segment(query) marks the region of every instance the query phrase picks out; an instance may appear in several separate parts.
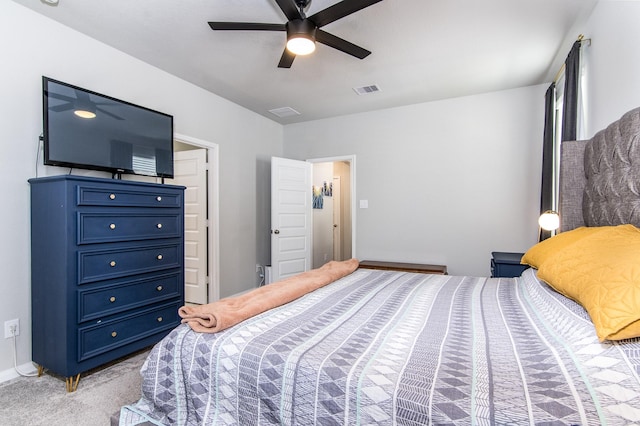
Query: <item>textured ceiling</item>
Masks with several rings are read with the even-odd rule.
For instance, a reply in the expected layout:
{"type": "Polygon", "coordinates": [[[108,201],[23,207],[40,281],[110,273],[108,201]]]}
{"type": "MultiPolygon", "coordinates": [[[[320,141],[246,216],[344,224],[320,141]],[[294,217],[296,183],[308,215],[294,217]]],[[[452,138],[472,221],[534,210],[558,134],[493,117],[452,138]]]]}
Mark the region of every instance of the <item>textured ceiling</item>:
{"type": "MultiPolygon", "coordinates": [[[[285,32],[211,31],[206,21],[232,21],[282,23],[287,22],[274,0],[59,0],[58,5],[52,6],[41,0],[13,0],[16,2],[207,90],[276,121],[285,124],[543,83],[552,79],[559,65],[552,62],[564,43],[574,25],[587,17],[598,0],[385,0],[328,25],[322,29],[374,52],[361,61],[321,44],[312,55],[296,58],[291,69],[276,68],[286,40],[285,32]],[[298,116],[278,118],[267,110],[288,107],[301,112],[298,116]],[[352,88],[377,84],[382,91],[359,97],[352,88]]],[[[308,16],[338,2],[334,0],[313,0],[307,11],[308,16]]]]}

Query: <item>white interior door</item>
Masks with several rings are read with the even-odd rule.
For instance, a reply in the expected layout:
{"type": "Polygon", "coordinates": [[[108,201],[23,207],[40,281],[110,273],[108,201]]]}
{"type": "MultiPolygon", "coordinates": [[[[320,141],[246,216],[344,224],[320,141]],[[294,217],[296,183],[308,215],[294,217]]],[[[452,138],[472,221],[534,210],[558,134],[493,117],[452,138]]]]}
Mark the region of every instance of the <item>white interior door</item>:
{"type": "Polygon", "coordinates": [[[309,270],[311,263],[311,250],[312,226],[311,222],[312,184],[312,164],[307,162],[276,157],[272,157],[271,170],[271,252],[272,282],[309,270]]]}
{"type": "Polygon", "coordinates": [[[185,299],[186,303],[201,304],[208,304],[207,249],[207,172],[206,149],[194,149],[196,150],[178,151],[174,153],[174,178],[170,183],[185,186],[185,216],[184,220],[185,234],[185,299]]]}

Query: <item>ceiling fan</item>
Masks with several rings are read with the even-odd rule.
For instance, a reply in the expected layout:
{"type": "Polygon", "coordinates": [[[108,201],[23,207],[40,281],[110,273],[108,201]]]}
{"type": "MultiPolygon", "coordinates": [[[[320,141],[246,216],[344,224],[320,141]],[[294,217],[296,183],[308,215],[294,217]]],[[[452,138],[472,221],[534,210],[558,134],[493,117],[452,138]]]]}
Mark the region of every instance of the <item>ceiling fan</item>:
{"type": "Polygon", "coordinates": [[[57,112],[61,112],[70,110],[74,110],[74,114],[82,118],[95,118],[97,111],[118,120],[123,120],[123,118],[104,109],[99,105],[113,105],[113,103],[105,102],[95,102],[91,100],[89,94],[76,90],[74,90],[76,98],[74,98],[61,94],[49,91],[48,96],[60,100],[65,101],[65,103],[50,107],[49,110],[57,112]]]}
{"type": "Polygon", "coordinates": [[[304,11],[309,5],[312,0],[276,0],[276,2],[288,20],[285,24],[230,22],[207,22],[213,30],[242,30],[265,31],[287,31],[287,45],[281,57],[278,67],[283,68],[290,68],[296,55],[308,54],[315,51],[315,41],[336,49],[360,59],[367,57],[371,52],[319,28],[383,0],[344,0],[307,17],[304,11]]]}

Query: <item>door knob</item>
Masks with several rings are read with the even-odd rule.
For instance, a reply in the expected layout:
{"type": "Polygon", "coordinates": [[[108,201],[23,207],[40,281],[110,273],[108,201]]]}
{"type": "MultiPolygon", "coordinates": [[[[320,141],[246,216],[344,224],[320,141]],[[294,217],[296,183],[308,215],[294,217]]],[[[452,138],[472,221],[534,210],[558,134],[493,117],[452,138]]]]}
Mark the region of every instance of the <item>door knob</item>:
{"type": "Polygon", "coordinates": [[[280,231],[276,229],[274,232],[275,234],[279,234],[280,232],[280,231]]]}

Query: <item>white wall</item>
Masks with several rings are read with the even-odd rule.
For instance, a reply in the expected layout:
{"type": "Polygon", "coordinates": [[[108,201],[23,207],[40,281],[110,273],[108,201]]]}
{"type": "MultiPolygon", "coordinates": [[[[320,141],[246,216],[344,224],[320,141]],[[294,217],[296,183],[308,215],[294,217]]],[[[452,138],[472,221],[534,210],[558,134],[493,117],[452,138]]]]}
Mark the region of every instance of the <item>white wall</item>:
{"type": "Polygon", "coordinates": [[[587,38],[591,38],[591,46],[584,46],[582,58],[585,62],[587,71],[587,94],[588,98],[587,119],[587,137],[592,137],[595,133],[621,117],[627,111],[640,106],[640,1],[618,1],[600,0],[596,6],[591,16],[581,31],[587,38]]]}
{"type": "Polygon", "coordinates": [[[369,209],[358,209],[356,213],[357,239],[356,252],[359,259],[446,264],[451,274],[488,276],[490,272],[490,251],[524,251],[536,241],[539,204],[544,85],[507,91],[421,104],[286,126],[284,136],[284,154],[288,157],[300,159],[356,154],[356,200],[369,200],[369,209]]]}
{"type": "MultiPolygon", "coordinates": [[[[174,115],[175,133],[218,144],[220,163],[220,292],[223,297],[255,287],[258,279],[255,272],[255,263],[267,264],[269,257],[269,172],[270,156],[282,154],[283,127],[278,124],[50,20],[13,2],[1,1],[0,6],[0,51],[0,130],[0,176],[4,186],[5,207],[0,210],[0,222],[4,226],[0,248],[3,270],[0,287],[0,328],[7,319],[20,319],[21,334],[18,339],[19,364],[27,363],[31,356],[30,333],[30,208],[28,179],[35,176],[38,138],[42,131],[41,75],[44,75],[174,115]]],[[[0,339],[0,378],[11,371],[12,359],[10,340],[0,339]]],[[[69,169],[40,166],[37,171],[41,174],[67,173],[69,169]]]]}

